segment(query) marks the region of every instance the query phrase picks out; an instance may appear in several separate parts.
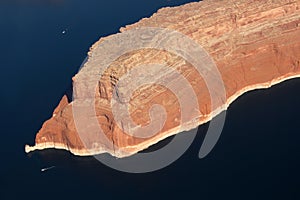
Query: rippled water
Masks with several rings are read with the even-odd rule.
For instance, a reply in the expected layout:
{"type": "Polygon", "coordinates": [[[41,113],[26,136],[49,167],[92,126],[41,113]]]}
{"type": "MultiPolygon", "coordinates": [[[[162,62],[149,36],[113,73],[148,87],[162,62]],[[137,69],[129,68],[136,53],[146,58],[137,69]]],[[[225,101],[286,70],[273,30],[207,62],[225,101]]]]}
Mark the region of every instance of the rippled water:
{"type": "Polygon", "coordinates": [[[152,0],[148,1],[133,0],[127,1],[115,0],[109,1],[49,0],[39,1],[5,0],[0,2],[1,77],[0,81],[1,117],[1,152],[2,160],[0,166],[0,199],[19,199],[23,198],[40,199],[77,199],[81,198],[108,199],[117,198],[127,199],[131,198],[156,199],[160,197],[198,199],[277,199],[300,199],[299,147],[300,143],[299,126],[300,79],[291,80],[267,90],[254,91],[241,97],[231,105],[227,113],[226,123],[220,139],[213,151],[204,159],[199,160],[197,156],[207,125],[201,126],[196,140],[188,151],[178,160],[168,167],[156,172],[144,174],[127,174],[113,170],[96,161],[93,157],[75,157],[64,151],[50,150],[28,154],[24,154],[24,144],[33,142],[35,135],[45,120],[49,118],[61,97],[70,86],[72,77],[76,72],[85,57],[89,47],[100,37],[117,32],[120,27],[134,22],[143,17],[149,16],[159,8],[169,5],[178,5],[188,2],[183,0],[173,1],[152,0]],[[57,166],[45,172],[40,172],[42,167],[57,166]]]}

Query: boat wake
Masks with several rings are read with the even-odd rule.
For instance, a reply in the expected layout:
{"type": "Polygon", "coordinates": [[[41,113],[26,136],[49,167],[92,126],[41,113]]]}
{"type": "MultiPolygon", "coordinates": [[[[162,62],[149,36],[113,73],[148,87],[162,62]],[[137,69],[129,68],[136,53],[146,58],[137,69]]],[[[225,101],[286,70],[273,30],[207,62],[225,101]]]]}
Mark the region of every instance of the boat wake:
{"type": "Polygon", "coordinates": [[[51,169],[55,168],[55,166],[50,166],[52,167],[43,168],[42,167],[41,172],[44,172],[51,169]]]}

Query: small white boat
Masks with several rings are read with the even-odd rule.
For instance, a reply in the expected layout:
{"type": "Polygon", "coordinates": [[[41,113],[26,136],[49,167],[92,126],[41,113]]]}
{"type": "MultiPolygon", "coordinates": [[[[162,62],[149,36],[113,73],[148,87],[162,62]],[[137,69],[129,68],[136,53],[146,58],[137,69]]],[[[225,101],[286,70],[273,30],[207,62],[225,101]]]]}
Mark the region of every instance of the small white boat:
{"type": "Polygon", "coordinates": [[[66,29],[62,30],[61,34],[62,32],[62,34],[66,34],[68,30],[68,28],[64,28],[66,29]]]}
{"type": "Polygon", "coordinates": [[[56,166],[50,166],[52,167],[43,168],[42,167],[41,172],[44,172],[51,169],[55,167],[56,166]]]}

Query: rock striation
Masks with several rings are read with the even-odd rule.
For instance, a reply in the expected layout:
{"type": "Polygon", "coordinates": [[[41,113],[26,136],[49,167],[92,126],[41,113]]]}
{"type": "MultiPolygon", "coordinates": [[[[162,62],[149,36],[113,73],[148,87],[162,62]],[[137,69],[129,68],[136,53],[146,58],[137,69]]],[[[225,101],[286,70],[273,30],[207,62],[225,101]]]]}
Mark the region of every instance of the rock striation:
{"type": "MultiPolygon", "coordinates": [[[[175,7],[163,8],[149,18],[145,18],[134,24],[121,28],[119,34],[141,27],[159,27],[177,31],[191,38],[202,46],[214,60],[223,80],[226,93],[226,99],[220,100],[219,105],[212,107],[209,92],[204,81],[191,64],[179,56],[166,51],[154,49],[143,49],[128,53],[115,60],[99,79],[96,91],[95,100],[96,117],[107,138],[113,143],[113,148],[91,138],[90,144],[84,144],[76,128],[72,106],[74,102],[68,102],[67,96],[63,97],[50,119],[45,122],[36,136],[35,145],[31,146],[26,145],[25,150],[27,152],[49,148],[65,149],[76,155],[93,155],[107,152],[117,157],[125,157],[136,153],[152,145],[165,138],[178,133],[182,130],[190,129],[207,122],[229,106],[232,102],[245,92],[256,89],[267,88],[282,81],[300,76],[300,0],[233,0],[229,1],[221,0],[206,0],[175,7]],[[187,127],[180,127],[180,107],[178,99],[170,90],[159,85],[148,85],[135,91],[130,100],[130,115],[135,123],[141,126],[146,126],[150,122],[149,110],[152,104],[160,104],[166,109],[167,119],[160,131],[151,137],[147,138],[136,137],[129,135],[115,122],[110,103],[113,95],[114,87],[122,76],[130,69],[146,63],[161,63],[167,65],[176,70],[188,80],[196,93],[199,103],[199,110],[202,115],[191,121],[187,127]]],[[[87,61],[83,67],[87,67],[97,55],[97,46],[107,38],[102,38],[91,47],[87,61]]],[[[73,84],[79,84],[81,71],[73,77],[73,84]]],[[[85,93],[78,89],[77,93],[85,93]]],[[[155,76],[162,76],[161,73],[155,76]]]]}

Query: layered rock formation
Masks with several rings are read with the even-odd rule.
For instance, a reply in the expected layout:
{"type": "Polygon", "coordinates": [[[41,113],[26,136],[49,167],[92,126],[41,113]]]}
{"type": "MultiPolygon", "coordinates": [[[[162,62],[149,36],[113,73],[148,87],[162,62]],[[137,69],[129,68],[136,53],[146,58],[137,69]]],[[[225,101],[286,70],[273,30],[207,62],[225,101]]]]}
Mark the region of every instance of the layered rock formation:
{"type": "MultiPolygon", "coordinates": [[[[135,123],[141,126],[146,126],[150,122],[149,109],[153,104],[161,104],[166,108],[167,118],[161,130],[156,134],[148,138],[135,137],[125,133],[124,129],[115,122],[111,107],[111,101],[114,87],[122,76],[129,70],[139,65],[150,63],[161,63],[175,69],[189,81],[197,96],[199,103],[199,109],[201,116],[190,122],[186,129],[195,127],[208,121],[222,110],[227,108],[237,97],[248,91],[263,88],[267,88],[282,81],[296,77],[300,77],[300,1],[294,0],[233,0],[229,1],[217,0],[205,0],[201,2],[191,3],[182,6],[161,9],[151,17],[120,29],[123,32],[139,27],[159,27],[177,31],[191,38],[202,46],[213,58],[222,77],[226,92],[226,99],[222,99],[216,107],[211,107],[210,95],[205,82],[193,67],[181,57],[168,52],[155,49],[143,49],[128,53],[116,59],[99,79],[95,97],[96,117],[105,135],[112,142],[113,148],[91,137],[89,145],[83,142],[76,129],[72,107],[73,102],[68,102],[67,97],[63,97],[50,119],[45,122],[36,137],[35,146],[26,146],[25,151],[29,152],[38,149],[52,148],[65,149],[77,155],[91,155],[106,152],[118,157],[129,156],[171,135],[177,134],[183,127],[179,128],[181,115],[179,102],[175,95],[168,89],[158,85],[148,85],[134,92],[130,101],[130,115],[135,123]]],[[[106,39],[104,38],[95,43],[90,50],[88,59],[83,68],[91,64],[92,60],[97,54],[96,46],[106,39]]],[[[74,84],[80,81],[80,72],[73,79],[74,84]]]]}

